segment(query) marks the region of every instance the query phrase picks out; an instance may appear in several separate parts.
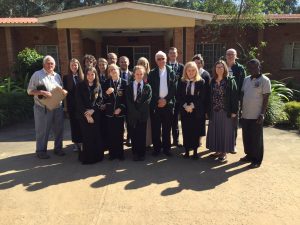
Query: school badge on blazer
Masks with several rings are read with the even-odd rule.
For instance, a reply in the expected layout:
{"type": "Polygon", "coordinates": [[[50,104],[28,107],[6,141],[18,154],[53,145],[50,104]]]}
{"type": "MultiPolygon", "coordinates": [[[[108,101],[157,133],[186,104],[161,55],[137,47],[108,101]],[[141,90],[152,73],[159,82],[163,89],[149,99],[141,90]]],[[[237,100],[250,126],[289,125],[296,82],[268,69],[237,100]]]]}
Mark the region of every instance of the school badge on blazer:
{"type": "Polygon", "coordinates": [[[117,94],[119,95],[117,96],[121,96],[119,97],[123,96],[123,90],[118,90],[117,94]]]}

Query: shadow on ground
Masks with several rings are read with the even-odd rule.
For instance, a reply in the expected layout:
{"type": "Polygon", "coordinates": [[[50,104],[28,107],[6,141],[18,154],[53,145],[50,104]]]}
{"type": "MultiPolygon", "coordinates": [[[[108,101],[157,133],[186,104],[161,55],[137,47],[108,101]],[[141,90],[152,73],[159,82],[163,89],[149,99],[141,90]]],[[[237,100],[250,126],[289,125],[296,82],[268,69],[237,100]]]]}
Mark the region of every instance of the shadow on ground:
{"type": "Polygon", "coordinates": [[[133,162],[131,159],[131,150],[126,150],[126,160],[121,162],[119,161],[109,161],[105,159],[103,162],[92,165],[81,165],[77,160],[77,154],[72,152],[69,148],[65,150],[68,154],[64,157],[57,157],[50,152],[51,158],[48,160],[40,160],[36,158],[35,154],[30,154],[14,156],[0,160],[0,190],[10,189],[18,185],[23,185],[27,191],[37,191],[51,186],[93,177],[101,177],[95,182],[90,184],[91,188],[99,188],[120,182],[126,181],[130,182],[124,186],[124,190],[131,190],[145,187],[152,184],[162,184],[167,182],[178,181],[178,186],[165,189],[160,194],[163,196],[173,195],[187,189],[197,191],[202,191],[212,189],[228,181],[229,178],[233,176],[248,170],[248,168],[239,162],[221,164],[208,157],[209,151],[200,152],[201,159],[197,160],[188,159],[184,159],[179,156],[181,150],[175,149],[173,157],[167,158],[162,155],[155,158],[148,152],[146,161],[140,162],[133,162]]]}

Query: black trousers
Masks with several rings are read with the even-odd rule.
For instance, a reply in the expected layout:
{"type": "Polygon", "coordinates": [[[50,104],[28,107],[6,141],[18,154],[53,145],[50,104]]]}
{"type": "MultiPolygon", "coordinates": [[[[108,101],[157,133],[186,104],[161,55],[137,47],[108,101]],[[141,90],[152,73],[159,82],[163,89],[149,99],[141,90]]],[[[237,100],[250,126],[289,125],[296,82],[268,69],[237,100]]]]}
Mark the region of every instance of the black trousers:
{"type": "Polygon", "coordinates": [[[80,125],[79,119],[76,117],[75,113],[71,112],[69,112],[69,117],[71,132],[71,138],[73,143],[82,143],[82,137],[80,125]]]}
{"type": "Polygon", "coordinates": [[[178,125],[179,121],[179,111],[180,105],[176,103],[175,105],[174,112],[172,120],[172,131],[173,143],[178,143],[179,139],[179,129],[178,125]]]}
{"type": "Polygon", "coordinates": [[[136,122],[138,123],[134,126],[127,125],[130,130],[131,132],[132,150],[134,156],[135,155],[139,157],[143,157],[145,156],[146,148],[146,136],[147,122],[136,122]]]}
{"type": "Polygon", "coordinates": [[[155,110],[150,110],[151,125],[152,131],[152,138],[154,151],[160,151],[162,147],[164,151],[170,151],[171,147],[171,128],[173,115],[173,111],[171,109],[167,108],[158,108],[154,111],[155,110]]]}
{"type": "Polygon", "coordinates": [[[242,119],[242,135],[243,139],[244,149],[246,155],[252,162],[257,163],[261,163],[263,159],[264,150],[263,139],[263,124],[260,124],[256,123],[257,119],[242,119]]]}
{"type": "Polygon", "coordinates": [[[124,121],[125,117],[107,117],[108,134],[109,140],[109,155],[114,158],[119,158],[124,156],[123,138],[124,132],[124,121]]]}
{"type": "Polygon", "coordinates": [[[82,151],[79,152],[79,160],[84,164],[90,164],[95,163],[102,160],[104,156],[103,148],[103,144],[101,134],[100,135],[98,120],[94,117],[95,123],[91,124],[88,123],[85,118],[81,118],[83,119],[80,119],[80,125],[82,133],[83,146],[82,151]]]}

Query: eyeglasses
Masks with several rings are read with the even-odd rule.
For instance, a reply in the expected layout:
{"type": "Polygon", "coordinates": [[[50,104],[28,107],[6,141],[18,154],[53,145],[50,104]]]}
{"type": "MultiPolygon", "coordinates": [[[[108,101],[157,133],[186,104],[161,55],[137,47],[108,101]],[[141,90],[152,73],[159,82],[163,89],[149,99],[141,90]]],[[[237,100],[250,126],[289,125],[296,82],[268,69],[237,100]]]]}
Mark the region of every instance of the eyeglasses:
{"type": "Polygon", "coordinates": [[[157,61],[161,61],[166,59],[165,58],[157,58],[157,61]]]}

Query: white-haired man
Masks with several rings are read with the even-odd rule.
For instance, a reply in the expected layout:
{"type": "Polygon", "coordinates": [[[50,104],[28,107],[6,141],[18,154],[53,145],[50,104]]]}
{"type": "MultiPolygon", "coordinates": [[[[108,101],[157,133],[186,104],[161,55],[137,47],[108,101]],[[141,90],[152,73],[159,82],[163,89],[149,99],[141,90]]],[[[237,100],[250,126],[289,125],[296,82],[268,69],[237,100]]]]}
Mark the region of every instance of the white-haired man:
{"type": "MultiPolygon", "coordinates": [[[[226,51],[226,63],[228,67],[229,75],[234,77],[234,79],[236,83],[238,91],[238,95],[239,101],[240,102],[242,97],[241,94],[241,90],[243,83],[244,80],[246,76],[246,72],[244,67],[236,61],[237,57],[237,52],[235,49],[231,48],[226,51]]],[[[235,129],[235,143],[237,138],[238,124],[236,124],[235,129]]],[[[234,150],[230,153],[236,154],[237,152],[236,146],[234,150]]]]}
{"type": "Polygon", "coordinates": [[[172,68],[166,65],[167,57],[165,53],[160,51],[155,54],[155,59],[157,67],[150,71],[148,78],[150,85],[152,89],[152,97],[150,105],[150,112],[152,132],[153,147],[154,149],[153,155],[156,156],[160,153],[162,147],[165,155],[171,156],[171,139],[170,135],[175,104],[176,82],[176,76],[172,68]]]}
{"type": "Polygon", "coordinates": [[[50,157],[47,153],[47,147],[48,139],[51,128],[52,128],[54,135],[55,140],[54,147],[54,153],[59,156],[62,156],[66,154],[62,151],[63,131],[63,126],[64,122],[62,105],[60,104],[58,108],[50,111],[41,103],[40,99],[50,97],[52,96],[51,92],[54,88],[63,86],[62,81],[60,75],[54,72],[55,66],[55,61],[53,57],[46,55],[43,60],[43,69],[36,71],[32,76],[29,83],[27,91],[29,95],[34,96],[34,117],[35,121],[36,143],[36,151],[37,157],[41,159],[46,159],[50,157]]]}

